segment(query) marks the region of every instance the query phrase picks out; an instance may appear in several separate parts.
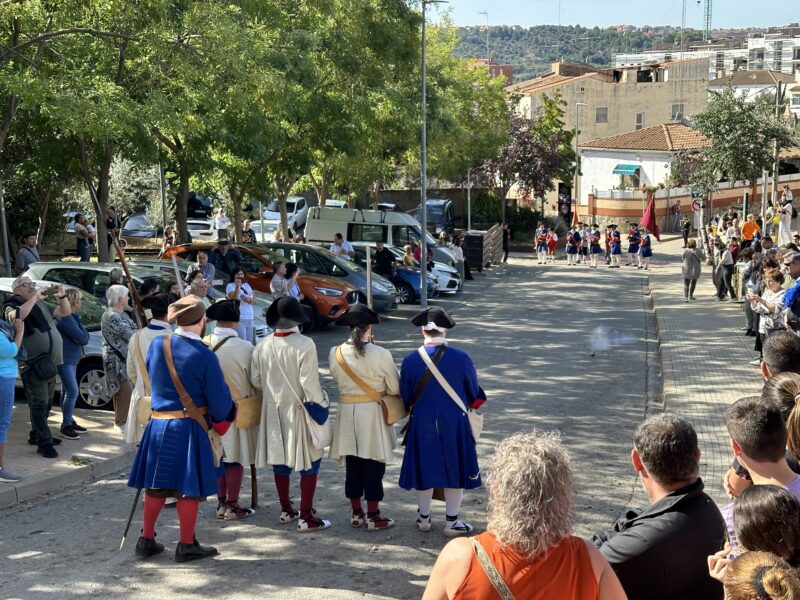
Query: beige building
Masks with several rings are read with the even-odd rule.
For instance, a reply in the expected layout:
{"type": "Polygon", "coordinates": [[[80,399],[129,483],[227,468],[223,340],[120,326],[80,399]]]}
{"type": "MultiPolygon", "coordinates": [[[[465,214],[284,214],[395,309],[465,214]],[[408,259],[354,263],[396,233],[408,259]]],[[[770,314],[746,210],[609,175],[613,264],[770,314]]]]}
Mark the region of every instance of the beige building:
{"type": "MultiPolygon", "coordinates": [[[[522,114],[531,115],[542,105],[544,94],[552,98],[558,92],[565,103],[564,127],[571,129],[578,128],[580,139],[587,140],[602,138],[662,124],[680,121],[704,111],[708,104],[708,64],[705,58],[643,66],[597,70],[567,63],[553,63],[551,73],[506,87],[508,94],[517,99],[517,108],[522,114]]],[[[572,182],[562,182],[546,199],[546,212],[555,211],[559,191],[579,198],[586,196],[579,191],[572,193],[572,182]]]]}

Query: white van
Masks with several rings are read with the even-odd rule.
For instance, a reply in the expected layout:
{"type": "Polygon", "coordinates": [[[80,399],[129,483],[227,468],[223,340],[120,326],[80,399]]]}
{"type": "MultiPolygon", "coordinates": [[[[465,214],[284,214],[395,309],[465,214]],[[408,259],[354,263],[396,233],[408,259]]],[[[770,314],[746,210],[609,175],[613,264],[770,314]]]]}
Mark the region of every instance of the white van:
{"type": "MultiPolygon", "coordinates": [[[[373,242],[382,241],[391,246],[402,247],[407,244],[415,247],[422,234],[421,224],[408,213],[369,210],[314,207],[309,211],[305,234],[307,242],[317,242],[332,243],[336,233],[341,233],[349,242],[373,242]]],[[[439,245],[427,231],[427,246],[432,250],[434,261],[454,265],[453,255],[450,250],[439,245]]]]}

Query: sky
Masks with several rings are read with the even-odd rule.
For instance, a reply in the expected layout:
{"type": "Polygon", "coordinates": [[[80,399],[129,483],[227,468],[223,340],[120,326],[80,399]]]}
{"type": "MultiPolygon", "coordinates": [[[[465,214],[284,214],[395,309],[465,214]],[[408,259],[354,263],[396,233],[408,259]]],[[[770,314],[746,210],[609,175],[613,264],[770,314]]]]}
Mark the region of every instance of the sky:
{"type": "MultiPolygon", "coordinates": [[[[478,13],[488,11],[489,25],[518,25],[526,27],[545,24],[558,24],[560,3],[560,25],[605,26],[621,24],[642,25],[666,25],[681,26],[683,0],[463,0],[452,0],[448,3],[429,8],[434,18],[437,10],[450,10],[456,25],[481,25],[486,23],[486,16],[478,13]]],[[[772,25],[783,25],[800,21],[800,0],[713,0],[712,27],[730,28],[765,27],[772,25]]],[[[703,28],[703,5],[696,0],[686,0],[687,8],[686,27],[703,28]]]]}

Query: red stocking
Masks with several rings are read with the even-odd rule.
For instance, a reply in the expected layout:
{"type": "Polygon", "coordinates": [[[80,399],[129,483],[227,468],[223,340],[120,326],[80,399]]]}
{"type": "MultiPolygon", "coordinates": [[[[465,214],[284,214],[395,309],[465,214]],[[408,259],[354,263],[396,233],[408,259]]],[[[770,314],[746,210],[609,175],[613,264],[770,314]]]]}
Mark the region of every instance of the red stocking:
{"type": "Polygon", "coordinates": [[[145,494],[143,514],[143,522],[142,537],[149,539],[154,539],[155,535],[155,524],[159,515],[159,514],[165,503],[165,498],[156,498],[145,494]]]}
{"type": "Polygon", "coordinates": [[[179,499],[177,503],[177,511],[179,519],[180,529],[179,541],[183,544],[194,544],[195,527],[199,511],[199,500],[179,499]]]}
{"type": "Polygon", "coordinates": [[[317,482],[317,474],[312,475],[302,475],[300,484],[301,490],[300,514],[302,519],[308,519],[312,514],[314,495],[317,482]]]}
{"type": "Polygon", "coordinates": [[[279,501],[283,512],[290,512],[292,509],[289,493],[290,483],[290,475],[281,475],[275,474],[274,478],[277,490],[279,501]]]}
{"type": "Polygon", "coordinates": [[[225,465],[225,475],[227,482],[227,496],[228,502],[233,503],[238,502],[244,474],[244,469],[242,465],[238,463],[231,463],[225,465]]]}

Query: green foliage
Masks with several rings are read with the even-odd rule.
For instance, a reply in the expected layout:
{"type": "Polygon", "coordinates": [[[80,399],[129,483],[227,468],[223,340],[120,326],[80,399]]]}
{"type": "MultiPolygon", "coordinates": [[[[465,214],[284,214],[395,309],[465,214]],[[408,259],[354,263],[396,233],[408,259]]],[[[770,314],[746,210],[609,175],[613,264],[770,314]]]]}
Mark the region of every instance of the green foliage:
{"type": "MultiPolygon", "coordinates": [[[[629,32],[607,29],[569,26],[542,25],[528,28],[513,26],[490,26],[489,31],[491,58],[501,64],[511,64],[514,69],[514,81],[526,80],[549,72],[551,63],[561,60],[591,65],[598,68],[612,66],[614,53],[638,52],[652,48],[654,44],[665,43],[680,45],[680,33],[669,32],[660,36],[644,28],[629,32]]],[[[459,43],[456,51],[459,56],[486,58],[486,30],[483,26],[458,29],[459,43]]],[[[702,38],[702,32],[691,30],[686,32],[686,42],[702,38]]]]}

